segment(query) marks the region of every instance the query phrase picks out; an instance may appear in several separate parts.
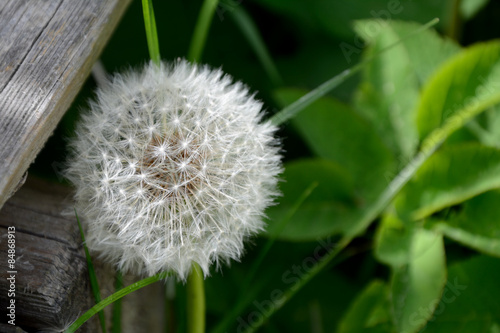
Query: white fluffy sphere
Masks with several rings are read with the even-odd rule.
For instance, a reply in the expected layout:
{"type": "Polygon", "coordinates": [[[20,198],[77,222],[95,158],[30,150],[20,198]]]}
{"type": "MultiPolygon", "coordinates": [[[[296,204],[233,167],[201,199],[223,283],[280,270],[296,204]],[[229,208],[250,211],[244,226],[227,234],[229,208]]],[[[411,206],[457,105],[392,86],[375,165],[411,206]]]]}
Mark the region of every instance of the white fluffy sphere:
{"type": "Polygon", "coordinates": [[[97,91],[97,99],[77,125],[76,137],[70,144],[71,153],[66,175],[76,188],[76,210],[85,219],[87,246],[93,251],[122,270],[142,275],[151,275],[168,270],[176,272],[184,280],[196,261],[207,276],[211,264],[241,257],[244,240],[263,228],[262,214],[276,194],[277,175],[281,170],[279,148],[273,136],[277,128],[268,122],[262,122],[262,104],[251,96],[244,85],[221,72],[180,60],[170,65],[146,65],[142,70],[114,76],[112,80],[97,91]]]}

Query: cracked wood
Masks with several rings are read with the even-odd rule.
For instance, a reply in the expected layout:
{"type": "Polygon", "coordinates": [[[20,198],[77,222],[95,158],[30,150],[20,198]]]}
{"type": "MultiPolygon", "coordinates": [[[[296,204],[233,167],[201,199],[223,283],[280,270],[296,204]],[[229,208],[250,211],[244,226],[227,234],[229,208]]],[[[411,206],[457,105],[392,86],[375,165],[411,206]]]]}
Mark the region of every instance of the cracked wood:
{"type": "Polygon", "coordinates": [[[0,207],[12,195],[26,170],[39,152],[80,89],[95,62],[130,1],[126,0],[18,0],[14,1],[0,0],[0,207]]]}

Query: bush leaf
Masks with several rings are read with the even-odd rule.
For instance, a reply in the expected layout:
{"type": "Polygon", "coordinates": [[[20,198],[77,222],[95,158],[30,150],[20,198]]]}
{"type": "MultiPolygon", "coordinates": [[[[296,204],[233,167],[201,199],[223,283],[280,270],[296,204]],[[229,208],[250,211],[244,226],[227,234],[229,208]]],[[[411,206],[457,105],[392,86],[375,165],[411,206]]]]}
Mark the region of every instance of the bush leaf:
{"type": "Polygon", "coordinates": [[[443,148],[428,159],[398,196],[396,200],[396,206],[399,214],[405,219],[418,220],[430,215],[446,207],[457,204],[485,191],[500,187],[500,150],[496,148],[483,146],[477,143],[469,143],[449,146],[443,148]]]}
{"type": "MultiPolygon", "coordinates": [[[[406,39],[399,45],[381,54],[372,62],[366,65],[363,74],[363,80],[356,94],[355,102],[357,107],[375,126],[379,134],[394,152],[405,159],[412,156],[418,143],[418,135],[416,127],[414,114],[419,95],[420,86],[425,82],[430,74],[443,62],[453,54],[461,49],[455,44],[440,37],[432,30],[425,30],[411,38],[406,39]]],[[[419,24],[394,21],[371,20],[356,21],[354,27],[357,33],[370,45],[364,56],[369,57],[419,28],[419,24]],[[374,26],[379,28],[374,32],[374,26]]]]}
{"type": "Polygon", "coordinates": [[[389,311],[389,291],[387,285],[383,282],[378,280],[374,280],[360,293],[349,307],[347,312],[340,323],[338,333],[388,333],[393,331],[389,311]]]}
{"type": "Polygon", "coordinates": [[[414,230],[411,242],[410,255],[408,264],[393,268],[393,273],[391,283],[391,311],[398,332],[403,333],[409,333],[418,332],[432,315],[432,313],[437,305],[435,300],[440,298],[443,289],[446,282],[446,271],[444,247],[442,235],[434,232],[419,228],[414,230]],[[428,309],[425,315],[421,315],[419,311],[421,308],[428,309]]]}
{"type": "Polygon", "coordinates": [[[485,43],[480,43],[470,47],[448,60],[435,74],[424,87],[419,105],[417,109],[417,125],[420,138],[424,138],[435,129],[443,126],[447,122],[454,122],[453,126],[459,126],[480,111],[499,102],[500,98],[500,67],[499,61],[500,57],[500,42],[496,41],[485,43]],[[461,116],[456,119],[452,116],[461,116]]]}
{"type": "Polygon", "coordinates": [[[334,162],[320,159],[309,159],[288,163],[282,177],[284,181],[280,184],[281,195],[277,206],[270,207],[266,212],[269,218],[268,234],[279,239],[292,240],[296,241],[315,240],[319,237],[325,237],[342,231],[348,226],[356,211],[356,201],[352,176],[344,169],[334,162]],[[298,208],[293,208],[303,192],[315,182],[319,184],[310,195],[298,208]],[[279,228],[279,221],[286,217],[291,209],[296,209],[295,213],[291,216],[284,229],[279,228]]]}
{"type": "Polygon", "coordinates": [[[425,328],[425,333],[460,332],[489,333],[498,332],[500,320],[500,303],[494,294],[498,289],[498,281],[500,281],[500,259],[483,256],[479,256],[450,266],[448,281],[432,318],[425,328]]]}
{"type": "Polygon", "coordinates": [[[479,195],[464,203],[462,208],[458,213],[451,215],[448,219],[432,221],[429,226],[450,238],[465,245],[488,254],[500,257],[500,224],[498,223],[500,214],[500,190],[494,190],[479,195]]]}
{"type": "Polygon", "coordinates": [[[412,230],[407,226],[394,214],[386,214],[382,219],[381,223],[378,225],[375,243],[374,253],[377,260],[391,266],[400,266],[408,263],[410,259],[410,248],[412,237],[412,230]]]}
{"type": "MultiPolygon", "coordinates": [[[[309,146],[318,156],[335,162],[350,172],[355,180],[356,186],[365,192],[378,193],[386,183],[383,175],[393,167],[393,156],[368,122],[356,113],[349,107],[329,97],[323,97],[306,108],[293,119],[293,124],[299,131],[309,146]]],[[[306,92],[295,89],[280,89],[274,96],[284,105],[291,103],[301,97],[306,92]]]]}

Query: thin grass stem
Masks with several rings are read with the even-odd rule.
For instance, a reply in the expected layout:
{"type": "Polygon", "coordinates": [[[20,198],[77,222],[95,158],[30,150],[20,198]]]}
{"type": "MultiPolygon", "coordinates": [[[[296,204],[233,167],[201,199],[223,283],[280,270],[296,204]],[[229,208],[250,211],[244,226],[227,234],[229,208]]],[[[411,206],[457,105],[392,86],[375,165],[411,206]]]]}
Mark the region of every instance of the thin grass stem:
{"type": "Polygon", "coordinates": [[[210,26],[212,20],[216,9],[218,4],[218,0],[204,0],[195,28],[191,42],[190,47],[188,54],[188,60],[192,62],[199,62],[201,58],[210,26]]]}
{"type": "Polygon", "coordinates": [[[142,0],[143,13],[144,17],[146,35],[150,57],[155,64],[160,65],[161,59],[156,24],[152,0],[142,0]]]}
{"type": "Polygon", "coordinates": [[[348,69],[347,69],[325,82],[302,97],[293,103],[287,106],[270,118],[270,122],[276,125],[280,125],[294,116],[320,98],[359,72],[368,64],[378,57],[379,55],[396,46],[405,40],[423,31],[428,29],[438,23],[440,19],[436,18],[426,24],[420,27],[411,33],[395,42],[382,49],[370,57],[348,69]]]}
{"type": "Polygon", "coordinates": [[[94,306],[77,319],[64,333],[73,333],[80,327],[88,320],[103,309],[110,304],[134,291],[144,287],[158,281],[163,280],[171,274],[167,272],[164,272],[144,279],[130,285],[116,292],[103,300],[94,306]]]}
{"type": "MultiPolygon", "coordinates": [[[[88,248],[86,245],[85,237],[76,209],[75,210],[75,214],[80,232],[81,237],[83,244],[85,254],[89,273],[91,287],[92,291],[96,304],[101,302],[101,296],[96,274],[88,248]]],[[[104,312],[100,311],[98,315],[101,326],[102,332],[105,333],[106,331],[106,324],[105,319],[104,312]]]]}

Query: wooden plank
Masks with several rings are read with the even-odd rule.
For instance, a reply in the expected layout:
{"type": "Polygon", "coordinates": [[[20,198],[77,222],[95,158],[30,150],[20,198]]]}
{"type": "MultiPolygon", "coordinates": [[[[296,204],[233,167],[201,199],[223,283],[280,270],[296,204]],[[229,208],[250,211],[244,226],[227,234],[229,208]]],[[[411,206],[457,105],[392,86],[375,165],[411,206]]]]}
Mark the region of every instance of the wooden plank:
{"type": "MultiPolygon", "coordinates": [[[[10,275],[9,271],[15,271],[15,301],[16,311],[15,324],[27,331],[47,331],[62,330],[82,313],[93,305],[88,279],[88,271],[77,224],[75,218],[61,213],[70,206],[70,190],[66,187],[37,180],[30,179],[25,186],[9,199],[0,211],[0,316],[5,324],[8,319],[6,309],[12,297],[8,297],[9,283],[7,279],[10,275]],[[8,227],[15,227],[15,262],[13,270],[8,264],[8,227]]],[[[82,332],[97,332],[96,320],[88,324],[82,332]]]]}
{"type": "Polygon", "coordinates": [[[130,1],[126,0],[0,0],[0,208],[15,190],[23,175],[52,132],[79,90],[130,1]]]}
{"type": "MultiPolygon", "coordinates": [[[[87,266],[76,219],[71,213],[72,201],[72,191],[67,187],[30,177],[24,186],[12,197],[8,200],[0,211],[0,319],[5,325],[0,324],[0,332],[21,332],[6,324],[8,319],[6,309],[10,299],[7,292],[10,288],[7,278],[11,269],[8,266],[8,227],[15,227],[16,262],[15,266],[16,274],[16,325],[26,331],[47,332],[61,331],[80,315],[90,308],[94,303],[90,289],[87,266]]],[[[132,293],[123,299],[122,333],[149,332],[161,332],[164,324],[164,292],[162,283],[157,283],[132,293]]],[[[114,292],[114,282],[115,270],[109,265],[93,258],[93,262],[96,270],[102,297],[106,297],[114,292]]],[[[100,331],[96,316],[91,321],[80,329],[80,333],[100,331]]],[[[123,277],[125,286],[137,281],[139,277],[127,275],[123,277]]],[[[112,306],[105,308],[108,326],[110,329],[112,306]]]]}

